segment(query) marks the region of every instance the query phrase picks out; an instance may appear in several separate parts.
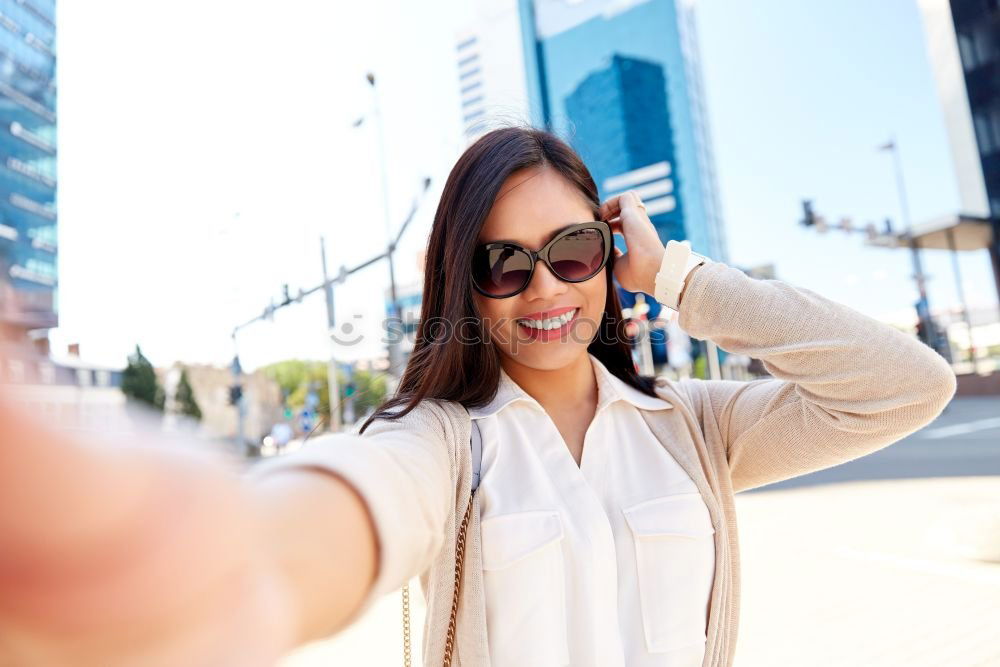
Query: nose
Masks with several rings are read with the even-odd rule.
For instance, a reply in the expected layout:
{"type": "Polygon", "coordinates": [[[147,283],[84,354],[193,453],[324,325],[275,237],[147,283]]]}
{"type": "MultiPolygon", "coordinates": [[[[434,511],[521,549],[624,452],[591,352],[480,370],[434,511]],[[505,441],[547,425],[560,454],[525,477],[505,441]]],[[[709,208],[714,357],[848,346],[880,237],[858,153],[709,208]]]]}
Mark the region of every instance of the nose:
{"type": "Polygon", "coordinates": [[[523,293],[526,299],[538,299],[549,300],[565,293],[568,288],[568,284],[555,276],[546,264],[542,261],[538,261],[530,283],[523,293]]]}

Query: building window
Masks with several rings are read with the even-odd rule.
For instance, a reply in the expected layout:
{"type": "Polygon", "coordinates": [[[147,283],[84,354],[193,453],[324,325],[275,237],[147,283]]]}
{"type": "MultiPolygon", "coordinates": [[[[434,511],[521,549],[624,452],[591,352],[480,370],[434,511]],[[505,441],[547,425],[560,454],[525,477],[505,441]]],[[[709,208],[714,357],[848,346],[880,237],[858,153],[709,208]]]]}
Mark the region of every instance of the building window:
{"type": "Polygon", "coordinates": [[[471,113],[464,115],[463,119],[466,123],[482,116],[486,113],[484,109],[479,109],[471,113]]]}
{"type": "Polygon", "coordinates": [[[1000,149],[1000,109],[993,107],[974,111],[973,117],[977,142],[981,155],[985,156],[990,155],[1000,149]]]}
{"type": "Polygon", "coordinates": [[[477,36],[473,36],[459,43],[456,47],[457,51],[461,51],[477,43],[477,36]]]}
{"type": "Polygon", "coordinates": [[[54,366],[49,363],[41,363],[39,366],[40,381],[44,384],[54,384],[56,380],[56,371],[54,366]]]}
{"type": "Polygon", "coordinates": [[[968,72],[997,59],[997,46],[993,26],[989,23],[981,23],[958,33],[958,43],[964,71],[968,72]]]}
{"type": "Polygon", "coordinates": [[[88,369],[77,369],[77,382],[79,386],[84,387],[89,387],[93,385],[93,376],[92,372],[88,369]]]}
{"type": "Polygon", "coordinates": [[[1000,217],[1000,197],[995,196],[990,199],[991,212],[995,216],[1000,217]]]}
{"type": "Polygon", "coordinates": [[[473,53],[465,57],[458,61],[459,68],[463,67],[479,59],[478,53],[473,53]]]}
{"type": "Polygon", "coordinates": [[[473,90],[482,86],[482,81],[476,81],[472,83],[461,88],[460,93],[463,95],[473,90]]]}

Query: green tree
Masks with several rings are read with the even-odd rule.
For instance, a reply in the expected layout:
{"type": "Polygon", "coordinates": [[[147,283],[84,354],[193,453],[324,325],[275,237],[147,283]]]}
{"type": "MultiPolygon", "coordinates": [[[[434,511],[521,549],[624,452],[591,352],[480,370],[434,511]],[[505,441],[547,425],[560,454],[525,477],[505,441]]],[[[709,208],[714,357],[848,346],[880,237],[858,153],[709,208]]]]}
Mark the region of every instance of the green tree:
{"type": "Polygon", "coordinates": [[[128,358],[128,364],[122,375],[122,391],[128,398],[162,411],[165,397],[164,393],[157,380],[154,368],[147,358],[143,355],[139,346],[137,344],[135,353],[128,358]]]}
{"type": "Polygon", "coordinates": [[[704,355],[700,355],[694,362],[692,368],[692,377],[703,379],[708,379],[707,359],[704,355]]]}
{"type": "Polygon", "coordinates": [[[199,421],[202,419],[202,413],[196,400],[185,369],[183,370],[176,390],[175,399],[178,405],[181,414],[199,421]]]}
{"type": "Polygon", "coordinates": [[[330,413],[329,408],[330,403],[329,398],[327,368],[327,362],[298,360],[288,360],[269,365],[263,369],[266,375],[277,382],[286,398],[285,402],[288,407],[296,411],[304,407],[309,390],[314,390],[319,400],[317,411],[322,417],[328,417],[330,413]]]}
{"type": "MultiPolygon", "coordinates": [[[[309,391],[315,391],[319,399],[317,410],[321,416],[328,418],[330,414],[330,403],[328,379],[328,363],[323,361],[288,360],[272,364],[264,368],[265,373],[278,383],[286,397],[286,406],[297,412],[303,408],[309,391]]],[[[383,402],[386,395],[386,383],[384,374],[376,372],[362,370],[353,372],[355,416],[360,416],[383,402]]],[[[342,419],[348,381],[347,376],[342,370],[337,369],[340,397],[335,403],[339,408],[342,419]]]]}
{"type": "MultiPolygon", "coordinates": [[[[365,370],[360,370],[353,373],[353,381],[355,386],[354,401],[355,415],[359,417],[371,409],[375,408],[385,400],[386,394],[386,379],[384,374],[365,370]]],[[[346,378],[342,378],[342,389],[346,386],[346,378]]]]}

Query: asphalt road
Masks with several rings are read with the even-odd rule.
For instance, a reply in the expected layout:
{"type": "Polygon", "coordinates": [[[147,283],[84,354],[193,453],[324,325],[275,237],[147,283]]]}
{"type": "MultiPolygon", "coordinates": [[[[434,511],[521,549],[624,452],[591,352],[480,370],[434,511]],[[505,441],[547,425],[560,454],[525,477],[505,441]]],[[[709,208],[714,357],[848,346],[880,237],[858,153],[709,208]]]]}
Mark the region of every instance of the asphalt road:
{"type": "Polygon", "coordinates": [[[845,464],[756,489],[747,493],[852,481],[1000,475],[1000,396],[983,397],[961,397],[954,399],[938,418],[923,429],[877,452],[845,464]]]}

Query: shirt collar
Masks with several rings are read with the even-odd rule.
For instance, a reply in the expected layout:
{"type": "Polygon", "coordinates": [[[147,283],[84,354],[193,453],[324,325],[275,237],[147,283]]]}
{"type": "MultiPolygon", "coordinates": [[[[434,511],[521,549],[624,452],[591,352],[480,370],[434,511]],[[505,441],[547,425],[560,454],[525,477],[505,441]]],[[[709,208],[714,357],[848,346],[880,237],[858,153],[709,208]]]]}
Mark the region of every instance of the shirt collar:
{"type": "MultiPolygon", "coordinates": [[[[614,375],[593,355],[589,355],[591,360],[598,386],[598,411],[621,399],[639,409],[648,410],[662,410],[674,408],[672,404],[660,398],[650,396],[629,385],[614,375]]],[[[543,411],[538,401],[529,395],[501,368],[498,389],[493,399],[487,405],[467,409],[474,420],[494,415],[516,401],[525,401],[543,411]]]]}
{"type": "Polygon", "coordinates": [[[650,396],[633,387],[614,375],[594,356],[590,355],[598,385],[598,412],[618,400],[625,401],[638,409],[647,410],[662,410],[674,408],[672,404],[658,397],[650,396]]]}
{"type": "Polygon", "coordinates": [[[501,368],[498,389],[493,399],[484,406],[468,408],[470,416],[474,419],[486,417],[497,413],[513,402],[521,400],[526,401],[541,409],[541,405],[534,398],[529,395],[501,368]]]}

